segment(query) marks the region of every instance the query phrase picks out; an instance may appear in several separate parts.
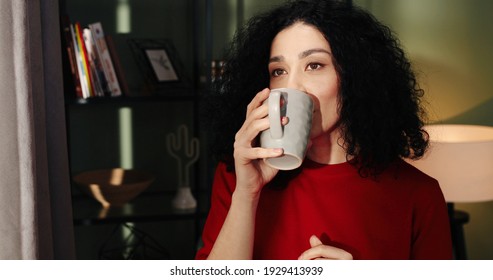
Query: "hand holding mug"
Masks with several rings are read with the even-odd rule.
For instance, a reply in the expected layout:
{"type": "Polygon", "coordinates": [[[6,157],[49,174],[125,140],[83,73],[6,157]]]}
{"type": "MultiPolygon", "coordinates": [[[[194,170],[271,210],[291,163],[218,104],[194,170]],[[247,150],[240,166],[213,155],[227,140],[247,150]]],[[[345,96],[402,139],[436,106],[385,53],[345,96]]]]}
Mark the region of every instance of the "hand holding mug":
{"type": "Polygon", "coordinates": [[[269,96],[270,90],[266,88],[258,93],[252,100],[247,107],[246,118],[243,124],[235,136],[234,149],[235,170],[237,183],[235,192],[240,192],[249,196],[258,197],[263,186],[272,180],[277,173],[278,170],[267,165],[262,159],[281,156],[283,152],[282,148],[266,149],[258,147],[256,142],[257,138],[261,132],[269,128],[269,122],[267,118],[268,114],[268,109],[264,102],[269,96]]]}

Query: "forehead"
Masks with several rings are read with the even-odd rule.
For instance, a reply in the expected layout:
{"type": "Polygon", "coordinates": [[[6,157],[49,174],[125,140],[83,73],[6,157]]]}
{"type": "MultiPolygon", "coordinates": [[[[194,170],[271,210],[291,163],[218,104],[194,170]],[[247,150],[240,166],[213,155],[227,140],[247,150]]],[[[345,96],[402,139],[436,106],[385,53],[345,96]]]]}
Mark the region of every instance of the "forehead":
{"type": "Polygon", "coordinates": [[[314,48],[324,49],[330,52],[330,45],[323,33],[319,31],[316,27],[300,22],[298,22],[280,31],[274,38],[272,42],[270,55],[273,56],[284,55],[285,52],[296,51],[302,51],[314,48]]]}

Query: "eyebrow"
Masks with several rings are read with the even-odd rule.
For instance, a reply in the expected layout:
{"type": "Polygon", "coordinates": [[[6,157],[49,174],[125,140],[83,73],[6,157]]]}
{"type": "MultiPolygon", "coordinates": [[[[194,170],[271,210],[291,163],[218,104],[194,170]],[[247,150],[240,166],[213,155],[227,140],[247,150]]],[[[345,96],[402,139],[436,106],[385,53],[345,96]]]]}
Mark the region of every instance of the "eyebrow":
{"type": "Polygon", "coordinates": [[[283,61],[284,59],[284,57],[282,56],[273,56],[275,57],[271,57],[269,60],[269,63],[278,62],[283,61]]]}
{"type": "Polygon", "coordinates": [[[311,49],[304,51],[297,56],[301,59],[304,58],[305,58],[314,53],[320,53],[320,52],[329,54],[330,56],[331,54],[331,53],[325,49],[321,48],[314,48],[316,49],[311,49]]]}
{"type": "MultiPolygon", "coordinates": [[[[326,49],[320,48],[314,48],[316,49],[312,49],[306,50],[302,52],[298,55],[298,58],[301,59],[305,58],[315,53],[326,53],[330,55],[331,55],[331,52],[327,51],[326,49]]],[[[272,57],[269,59],[269,63],[275,62],[279,62],[284,60],[284,58],[281,54],[281,56],[276,56],[272,57]]]]}

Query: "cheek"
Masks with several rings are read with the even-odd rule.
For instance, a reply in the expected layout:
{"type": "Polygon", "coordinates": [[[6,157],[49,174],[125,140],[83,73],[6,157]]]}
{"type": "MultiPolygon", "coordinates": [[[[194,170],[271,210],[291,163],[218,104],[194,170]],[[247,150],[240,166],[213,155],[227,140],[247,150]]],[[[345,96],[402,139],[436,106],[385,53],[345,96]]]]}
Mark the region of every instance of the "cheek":
{"type": "Polygon", "coordinates": [[[316,105],[313,121],[314,128],[319,128],[315,130],[327,131],[332,129],[339,119],[338,104],[339,99],[338,96],[338,85],[333,85],[335,86],[326,87],[322,94],[316,95],[316,105]]]}
{"type": "Polygon", "coordinates": [[[332,98],[320,103],[320,109],[319,116],[321,124],[321,126],[325,129],[323,130],[329,129],[334,125],[336,124],[339,118],[337,99],[338,98],[332,98]]]}
{"type": "Polygon", "coordinates": [[[272,89],[276,88],[280,88],[282,87],[280,82],[278,81],[281,79],[272,79],[271,77],[269,84],[269,88],[272,89]]]}
{"type": "Polygon", "coordinates": [[[314,91],[313,91],[318,103],[320,111],[326,114],[331,112],[333,113],[337,113],[337,110],[339,98],[338,99],[339,93],[339,87],[337,81],[332,81],[334,82],[322,84],[320,82],[314,91]]]}

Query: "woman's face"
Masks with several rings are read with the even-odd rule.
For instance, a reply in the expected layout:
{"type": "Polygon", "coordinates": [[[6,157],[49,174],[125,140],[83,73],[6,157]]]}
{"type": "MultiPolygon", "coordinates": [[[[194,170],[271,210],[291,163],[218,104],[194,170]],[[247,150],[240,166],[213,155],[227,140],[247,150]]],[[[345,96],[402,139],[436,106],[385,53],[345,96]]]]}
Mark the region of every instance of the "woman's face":
{"type": "Polygon", "coordinates": [[[312,96],[314,102],[313,123],[310,137],[313,141],[322,136],[328,136],[336,129],[336,125],[339,117],[338,110],[338,96],[339,88],[338,77],[333,63],[330,45],[321,32],[314,27],[300,22],[292,25],[278,33],[272,42],[269,62],[270,84],[271,89],[284,87],[297,89],[305,92],[312,96]]]}

